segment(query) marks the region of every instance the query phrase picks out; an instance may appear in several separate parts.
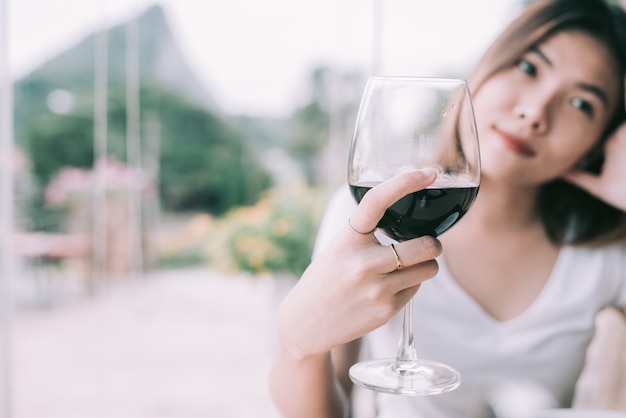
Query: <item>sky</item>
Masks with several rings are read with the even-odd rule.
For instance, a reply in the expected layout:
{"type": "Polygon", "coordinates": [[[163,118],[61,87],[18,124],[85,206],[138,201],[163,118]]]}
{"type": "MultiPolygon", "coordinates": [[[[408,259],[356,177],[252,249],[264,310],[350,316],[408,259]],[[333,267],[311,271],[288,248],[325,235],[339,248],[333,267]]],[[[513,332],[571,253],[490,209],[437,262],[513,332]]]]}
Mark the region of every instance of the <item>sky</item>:
{"type": "Polygon", "coordinates": [[[330,65],[336,68],[360,69],[367,74],[436,75],[465,75],[492,38],[519,10],[520,0],[203,0],[6,0],[9,12],[9,61],[13,77],[18,78],[96,30],[128,20],[157,2],[163,6],[174,35],[191,69],[206,86],[221,108],[227,112],[255,116],[278,117],[287,115],[304,99],[311,68],[316,65],[330,65]]]}

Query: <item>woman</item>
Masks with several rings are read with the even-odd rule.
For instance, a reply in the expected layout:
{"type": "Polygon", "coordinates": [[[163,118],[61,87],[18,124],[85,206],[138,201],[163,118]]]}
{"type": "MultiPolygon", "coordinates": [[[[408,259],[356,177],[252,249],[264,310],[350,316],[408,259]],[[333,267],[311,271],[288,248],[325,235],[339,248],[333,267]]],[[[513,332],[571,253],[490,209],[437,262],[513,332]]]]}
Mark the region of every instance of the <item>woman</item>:
{"type": "Polygon", "coordinates": [[[385,245],[391,241],[373,230],[387,207],[406,194],[433,183],[435,174],[427,170],[397,177],[371,190],[357,208],[351,201],[347,187],[333,198],[318,236],[318,249],[314,261],[282,304],[279,313],[279,344],[269,383],[276,404],[286,417],[345,417],[352,385],[346,371],[359,357],[361,337],[368,333],[368,349],[373,358],[393,355],[400,328],[397,313],[417,291],[414,310],[418,354],[455,366],[463,376],[463,384],[454,392],[428,397],[377,395],[378,417],[486,417],[494,412],[497,391],[505,387],[531,387],[545,395],[554,406],[569,407],[590,340],[596,313],[609,305],[626,311],[626,150],[624,79],[626,64],[626,13],[599,0],[553,0],[535,2],[499,36],[483,57],[470,79],[481,146],[482,170],[481,188],[473,207],[457,225],[438,239],[426,237],[395,244],[404,269],[396,271],[396,259],[385,245]]]}

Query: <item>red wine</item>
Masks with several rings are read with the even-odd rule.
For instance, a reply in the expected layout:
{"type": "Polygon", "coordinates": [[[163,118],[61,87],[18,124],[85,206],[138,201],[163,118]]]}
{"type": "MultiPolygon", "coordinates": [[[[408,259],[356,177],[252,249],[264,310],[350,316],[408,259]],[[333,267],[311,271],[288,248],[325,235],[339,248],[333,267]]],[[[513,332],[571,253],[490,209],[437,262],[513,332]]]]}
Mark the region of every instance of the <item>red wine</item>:
{"type": "MultiPolygon", "coordinates": [[[[395,240],[402,241],[426,235],[436,237],[446,231],[464,215],[474,201],[478,191],[478,186],[471,184],[456,184],[447,183],[439,184],[435,183],[428,188],[407,195],[392,205],[385,213],[378,225],[385,233],[395,240]]],[[[351,193],[356,201],[360,202],[363,197],[375,184],[370,183],[350,184],[351,193]]]]}

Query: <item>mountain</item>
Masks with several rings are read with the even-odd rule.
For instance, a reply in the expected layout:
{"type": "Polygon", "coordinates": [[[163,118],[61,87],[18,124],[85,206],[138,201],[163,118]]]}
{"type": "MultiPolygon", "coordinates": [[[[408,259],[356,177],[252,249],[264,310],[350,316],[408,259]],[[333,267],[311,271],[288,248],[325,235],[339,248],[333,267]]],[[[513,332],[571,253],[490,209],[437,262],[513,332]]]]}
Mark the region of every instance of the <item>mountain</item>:
{"type": "MultiPolygon", "coordinates": [[[[139,36],[139,57],[140,79],[142,83],[154,83],[163,85],[189,100],[213,110],[217,110],[217,105],[206,88],[189,68],[172,34],[163,9],[160,5],[152,5],[136,18],[108,29],[108,83],[123,83],[125,79],[126,51],[126,28],[128,24],[137,23],[139,36]]],[[[78,88],[91,88],[94,83],[94,64],[97,33],[88,36],[75,46],[51,59],[18,81],[17,86],[32,83],[41,83],[61,89],[74,90],[78,88]]]]}

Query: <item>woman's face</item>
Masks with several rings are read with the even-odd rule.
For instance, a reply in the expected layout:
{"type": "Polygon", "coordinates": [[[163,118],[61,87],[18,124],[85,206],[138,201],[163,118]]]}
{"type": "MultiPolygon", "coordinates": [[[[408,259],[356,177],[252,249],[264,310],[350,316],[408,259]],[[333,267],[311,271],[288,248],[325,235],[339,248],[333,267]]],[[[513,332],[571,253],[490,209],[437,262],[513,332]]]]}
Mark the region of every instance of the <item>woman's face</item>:
{"type": "Polygon", "coordinates": [[[538,185],[562,174],[576,164],[599,140],[617,105],[620,83],[619,74],[614,60],[608,48],[595,38],[579,30],[569,30],[555,34],[520,57],[516,65],[498,72],[484,83],[473,97],[481,148],[482,172],[486,178],[501,180],[520,185],[538,185]]]}

